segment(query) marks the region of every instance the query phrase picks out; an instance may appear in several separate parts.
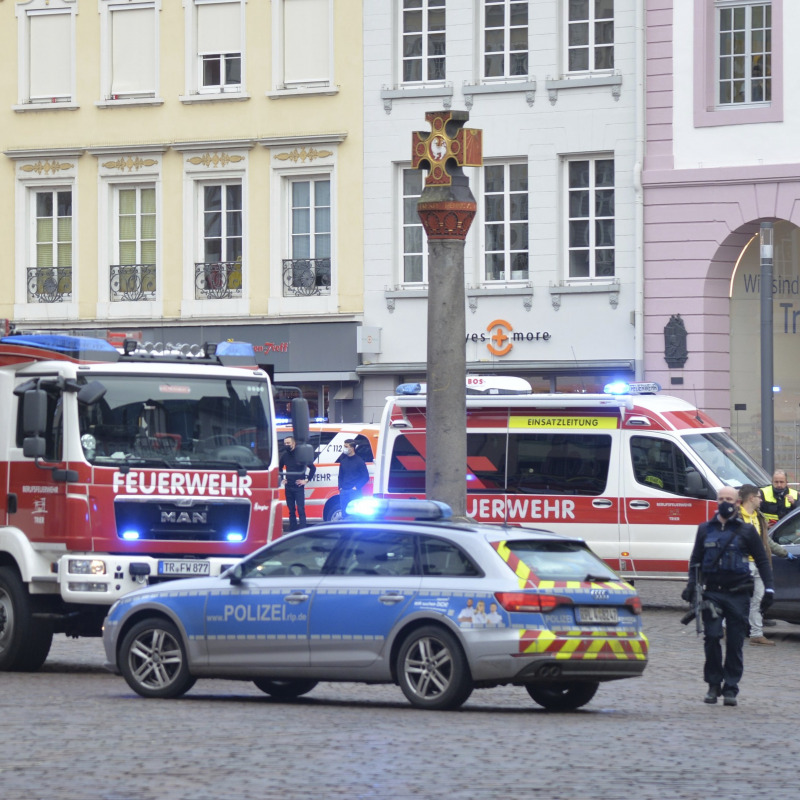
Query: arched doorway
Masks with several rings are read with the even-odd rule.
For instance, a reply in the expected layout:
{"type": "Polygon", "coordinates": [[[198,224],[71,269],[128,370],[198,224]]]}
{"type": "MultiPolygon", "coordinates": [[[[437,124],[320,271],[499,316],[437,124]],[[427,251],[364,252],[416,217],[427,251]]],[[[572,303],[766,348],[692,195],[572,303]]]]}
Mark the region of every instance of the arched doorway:
{"type": "MultiPolygon", "coordinates": [[[[787,470],[790,482],[796,482],[800,465],[800,229],[792,223],[780,220],[774,223],[773,280],[773,323],[774,419],[775,423],[774,466],[787,470]]],[[[760,244],[757,228],[742,249],[733,270],[730,282],[730,386],[731,434],[757,461],[761,462],[760,309],[760,244]]]]}

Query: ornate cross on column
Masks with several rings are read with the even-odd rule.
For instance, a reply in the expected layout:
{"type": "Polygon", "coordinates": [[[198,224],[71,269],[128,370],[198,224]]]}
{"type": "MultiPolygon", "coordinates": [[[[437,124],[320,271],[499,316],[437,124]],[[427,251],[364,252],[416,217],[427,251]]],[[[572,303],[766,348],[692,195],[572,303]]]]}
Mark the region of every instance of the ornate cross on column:
{"type": "Polygon", "coordinates": [[[482,130],[462,128],[470,115],[465,111],[437,111],[426,113],[426,120],[431,124],[431,132],[413,132],[412,137],[412,167],[416,169],[424,168],[428,170],[424,189],[417,205],[418,213],[429,239],[465,239],[477,207],[462,168],[466,166],[482,166],[482,130]]]}

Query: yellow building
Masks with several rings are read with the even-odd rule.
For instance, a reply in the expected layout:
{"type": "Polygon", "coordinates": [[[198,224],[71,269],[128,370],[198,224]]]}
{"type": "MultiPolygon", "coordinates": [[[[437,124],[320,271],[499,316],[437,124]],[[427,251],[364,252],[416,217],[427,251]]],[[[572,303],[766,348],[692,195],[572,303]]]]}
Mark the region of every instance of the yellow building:
{"type": "Polygon", "coordinates": [[[5,244],[1,270],[0,318],[9,318],[18,330],[48,329],[85,333],[134,332],[145,340],[192,344],[217,339],[246,339],[262,349],[264,364],[273,364],[277,382],[300,386],[320,415],[357,416],[356,345],[363,300],[363,104],[361,0],[14,0],[0,3],[0,52],[4,67],[0,81],[0,236],[5,244]]]}

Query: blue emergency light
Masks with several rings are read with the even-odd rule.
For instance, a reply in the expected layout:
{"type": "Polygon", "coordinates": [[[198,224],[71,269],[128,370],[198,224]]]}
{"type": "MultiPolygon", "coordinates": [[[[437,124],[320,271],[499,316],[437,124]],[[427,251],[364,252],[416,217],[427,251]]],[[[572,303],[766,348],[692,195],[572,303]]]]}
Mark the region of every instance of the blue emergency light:
{"type": "Polygon", "coordinates": [[[22,334],[1,338],[0,343],[35,348],[67,356],[77,360],[90,361],[118,361],[120,354],[108,341],[97,338],[55,334],[22,334]]]}
{"type": "Polygon", "coordinates": [[[390,519],[440,520],[452,517],[452,510],[449,505],[438,501],[410,499],[383,499],[371,497],[354,499],[347,505],[346,512],[349,517],[357,517],[363,520],[390,519]]]}
{"type": "Polygon", "coordinates": [[[633,395],[656,394],[661,390],[660,384],[653,382],[633,382],[616,381],[604,385],[604,393],[614,395],[633,395]]]}

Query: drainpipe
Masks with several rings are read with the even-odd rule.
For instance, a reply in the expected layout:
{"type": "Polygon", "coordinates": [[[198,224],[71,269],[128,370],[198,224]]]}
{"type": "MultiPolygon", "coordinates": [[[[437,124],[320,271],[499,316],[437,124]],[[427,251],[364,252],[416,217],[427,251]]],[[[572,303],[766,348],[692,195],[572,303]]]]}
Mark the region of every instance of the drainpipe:
{"type": "Polygon", "coordinates": [[[646,39],[644,2],[635,2],[635,29],[636,33],[635,58],[635,89],[636,93],[635,106],[635,158],[633,174],[634,194],[634,210],[635,274],[634,291],[635,295],[634,316],[635,360],[635,378],[640,381],[644,379],[644,265],[643,260],[644,226],[642,173],[643,168],[645,133],[645,47],[646,39]]]}

